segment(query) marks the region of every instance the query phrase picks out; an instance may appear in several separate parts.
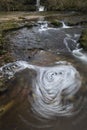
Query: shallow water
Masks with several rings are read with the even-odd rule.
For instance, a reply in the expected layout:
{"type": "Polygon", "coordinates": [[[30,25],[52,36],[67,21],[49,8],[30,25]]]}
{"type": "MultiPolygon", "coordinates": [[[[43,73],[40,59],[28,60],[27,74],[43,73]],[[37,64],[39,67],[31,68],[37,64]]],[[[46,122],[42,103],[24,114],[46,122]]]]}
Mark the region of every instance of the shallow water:
{"type": "Polygon", "coordinates": [[[76,42],[77,42],[81,33],[82,29],[79,27],[75,27],[71,28],[63,24],[63,26],[59,28],[55,28],[49,27],[47,21],[40,21],[36,24],[39,26],[34,26],[34,27],[30,29],[26,28],[20,29],[19,31],[15,31],[9,35],[8,34],[8,39],[10,39],[12,51],[13,55],[19,60],[31,60],[28,58],[31,58],[33,54],[31,52],[35,50],[43,50],[50,51],[56,53],[69,53],[69,49],[70,48],[70,51],[74,50],[76,48],[77,44],[76,42]],[[68,48],[67,46],[69,46],[69,48],[68,48]]]}
{"type": "Polygon", "coordinates": [[[45,28],[41,28],[40,24],[39,26],[29,29],[25,28],[13,33],[13,34],[8,36],[10,39],[11,44],[12,42],[12,47],[13,51],[12,52],[18,61],[13,63],[8,64],[0,68],[0,74],[7,79],[7,84],[8,88],[7,92],[0,96],[0,105],[1,103],[0,112],[1,110],[0,129],[3,130],[37,130],[41,129],[46,130],[65,130],[65,128],[68,130],[86,130],[87,118],[87,93],[86,95],[87,89],[87,73],[86,71],[87,69],[86,52],[82,51],[76,51],[79,50],[78,40],[82,29],[78,27],[68,28],[48,28],[46,25],[45,28]],[[38,50],[29,58],[30,54],[29,50],[36,49],[38,50]],[[86,57],[84,59],[82,55],[86,57]]]}

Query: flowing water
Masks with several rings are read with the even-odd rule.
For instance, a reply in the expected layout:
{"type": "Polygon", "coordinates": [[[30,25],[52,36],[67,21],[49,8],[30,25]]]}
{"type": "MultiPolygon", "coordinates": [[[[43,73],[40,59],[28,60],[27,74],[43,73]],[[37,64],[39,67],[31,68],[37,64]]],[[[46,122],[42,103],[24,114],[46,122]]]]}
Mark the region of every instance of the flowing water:
{"type": "Polygon", "coordinates": [[[41,6],[40,4],[40,0],[36,0],[36,3],[37,11],[41,12],[44,11],[44,6],[41,6]]]}
{"type": "Polygon", "coordinates": [[[31,29],[25,28],[21,29],[17,31],[10,33],[7,37],[11,43],[12,53],[14,57],[15,57],[17,61],[5,65],[0,68],[0,78],[4,78],[6,80],[6,84],[7,88],[6,92],[0,95],[0,105],[1,103],[0,112],[1,116],[0,123],[0,129],[3,130],[40,130],[38,129],[47,130],[66,130],[64,129],[71,130],[86,130],[87,118],[87,78],[86,80],[87,74],[87,55],[81,47],[80,49],[80,45],[78,42],[82,29],[81,27],[74,27],[66,26],[64,22],[60,21],[63,25],[61,27],[57,28],[50,27],[48,21],[38,21],[37,26],[33,26],[31,29]]]}

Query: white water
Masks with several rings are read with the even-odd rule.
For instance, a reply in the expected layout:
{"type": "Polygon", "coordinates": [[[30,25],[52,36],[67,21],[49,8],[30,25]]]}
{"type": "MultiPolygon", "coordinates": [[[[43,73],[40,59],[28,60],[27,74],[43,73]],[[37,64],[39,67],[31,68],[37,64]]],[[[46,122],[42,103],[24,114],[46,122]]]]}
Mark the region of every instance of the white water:
{"type": "Polygon", "coordinates": [[[44,10],[44,6],[40,6],[39,8],[39,12],[45,11],[44,10]]]}
{"type": "MultiPolygon", "coordinates": [[[[44,21],[44,19],[40,21],[38,21],[39,26],[37,27],[39,27],[38,31],[41,32],[49,30],[57,30],[61,29],[61,27],[56,28],[52,27],[49,27],[48,22],[46,21],[44,21]]],[[[65,25],[65,23],[63,23],[62,26],[62,28],[69,28],[71,27],[65,25]]]]}
{"type": "Polygon", "coordinates": [[[48,22],[46,21],[38,21],[39,26],[39,30],[37,31],[41,32],[45,31],[49,29],[48,24],[48,22]]]}
{"type": "Polygon", "coordinates": [[[71,28],[71,27],[66,25],[63,20],[62,22],[61,20],[62,26],[62,28],[71,28]]]}
{"type": "Polygon", "coordinates": [[[80,34],[74,34],[74,35],[73,39],[72,36],[68,34],[66,34],[66,37],[64,39],[64,43],[66,46],[66,47],[71,54],[72,52],[73,56],[74,56],[82,61],[87,63],[87,53],[84,52],[82,48],[79,48],[79,43],[77,43],[77,40],[80,36],[80,34]],[[76,43],[76,46],[74,50],[71,50],[68,44],[69,44],[68,40],[71,40],[75,46],[76,43]]]}
{"type": "Polygon", "coordinates": [[[15,73],[19,72],[27,68],[34,69],[34,66],[30,65],[25,61],[16,61],[18,62],[9,63],[5,65],[0,68],[0,72],[2,76],[7,76],[8,78],[9,79],[13,77],[15,73]]]}
{"type": "Polygon", "coordinates": [[[44,11],[44,6],[41,6],[40,4],[40,0],[37,0],[36,3],[37,10],[40,11],[38,12],[44,11]]]}
{"type": "MultiPolygon", "coordinates": [[[[39,32],[41,32],[46,31],[51,29],[52,30],[57,30],[62,28],[60,27],[56,28],[48,27],[48,22],[43,20],[42,21],[38,21],[39,25],[40,25],[39,28],[39,32]]],[[[63,29],[66,28],[71,28],[71,27],[66,25],[64,22],[65,21],[59,21],[62,23],[62,27],[63,29]]]]}
{"type": "Polygon", "coordinates": [[[58,30],[60,28],[53,28],[48,26],[48,22],[43,20],[44,21],[38,21],[38,28],[39,26],[38,30],[39,32],[43,32],[49,30],[58,30]]]}
{"type": "MultiPolygon", "coordinates": [[[[61,61],[63,62],[58,62],[56,66],[50,67],[40,68],[40,69],[36,78],[33,85],[35,86],[33,88],[35,96],[34,99],[34,103],[32,104],[33,108],[33,111],[37,113],[41,116],[45,118],[49,118],[61,116],[68,116],[73,114],[74,107],[73,103],[69,103],[68,105],[66,99],[67,100],[76,94],[76,92],[80,89],[81,85],[81,79],[79,74],[75,68],[68,63],[61,61]],[[65,95],[65,101],[66,103],[63,104],[62,100],[62,96],[65,95]]],[[[76,112],[75,110],[74,112],[76,112]]]]}
{"type": "Polygon", "coordinates": [[[77,112],[74,110],[74,106],[75,102],[68,102],[68,100],[72,98],[79,90],[81,86],[81,78],[79,73],[70,63],[63,61],[56,62],[53,66],[42,67],[33,65],[31,65],[27,62],[23,61],[18,61],[6,65],[0,68],[0,72],[2,75],[3,76],[8,76],[9,79],[13,77],[15,73],[19,72],[25,69],[26,68],[32,69],[36,71],[37,75],[33,80],[32,84],[33,98],[33,102],[31,102],[32,110],[38,115],[45,118],[51,118],[61,116],[67,116],[72,115],[77,112]]]}
{"type": "MultiPolygon", "coordinates": [[[[64,39],[64,43],[69,52],[73,54],[72,55],[81,60],[82,61],[87,62],[87,54],[82,52],[82,50],[81,52],[82,48],[79,48],[79,43],[77,43],[78,40],[80,36],[80,34],[74,34],[74,36],[69,35],[71,34],[66,34],[66,37],[64,39]],[[72,43],[71,43],[74,49],[71,50],[70,46],[69,48],[69,41],[72,41],[72,43]]],[[[50,30],[55,30],[62,29],[60,28],[54,28],[48,27],[48,22],[43,20],[44,21],[38,21],[39,25],[39,27],[38,31],[41,32],[46,31],[52,29],[50,30]]],[[[65,21],[60,21],[62,24],[62,28],[69,28],[71,28],[71,27],[66,25],[64,22],[65,21]]]]}
{"type": "Polygon", "coordinates": [[[80,48],[82,49],[77,49],[72,51],[73,55],[77,58],[83,61],[87,62],[87,53],[83,53],[82,50],[84,49],[80,48]]]}

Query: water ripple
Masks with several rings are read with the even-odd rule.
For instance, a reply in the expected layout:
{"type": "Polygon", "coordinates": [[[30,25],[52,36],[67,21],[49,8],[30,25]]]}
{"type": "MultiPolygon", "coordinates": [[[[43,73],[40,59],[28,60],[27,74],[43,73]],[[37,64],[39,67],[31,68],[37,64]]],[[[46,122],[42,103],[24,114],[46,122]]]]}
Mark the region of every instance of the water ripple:
{"type": "Polygon", "coordinates": [[[74,104],[73,102],[69,102],[69,99],[73,97],[80,88],[81,86],[81,79],[79,74],[75,68],[68,63],[66,62],[58,62],[58,65],[57,65],[50,67],[40,68],[38,73],[37,71],[37,75],[36,79],[33,80],[33,86],[34,100],[32,104],[33,110],[33,111],[37,113],[41,116],[45,118],[50,118],[56,116],[62,116],[66,115],[67,116],[71,115],[75,112],[74,109],[74,104]]]}
{"type": "Polygon", "coordinates": [[[56,64],[50,66],[44,67],[37,66],[35,65],[31,65],[28,63],[24,61],[16,61],[18,62],[11,63],[4,66],[0,68],[0,70],[3,76],[7,75],[9,78],[13,77],[15,73],[20,71],[26,68],[32,69],[36,71],[37,75],[33,80],[32,78],[32,84],[33,100],[30,101],[31,103],[32,108],[33,112],[40,116],[41,117],[49,119],[54,117],[63,116],[69,116],[74,114],[75,112],[76,114],[76,104],[78,104],[77,101],[74,101],[72,100],[73,98],[79,90],[81,86],[81,78],[79,73],[70,63],[63,61],[56,62],[56,64]]]}

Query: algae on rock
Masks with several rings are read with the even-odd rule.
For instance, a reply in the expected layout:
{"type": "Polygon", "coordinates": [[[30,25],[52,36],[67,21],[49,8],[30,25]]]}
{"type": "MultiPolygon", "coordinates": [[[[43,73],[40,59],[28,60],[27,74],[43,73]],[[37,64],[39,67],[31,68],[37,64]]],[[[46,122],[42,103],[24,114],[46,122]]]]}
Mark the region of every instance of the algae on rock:
{"type": "Polygon", "coordinates": [[[82,47],[86,50],[87,50],[87,29],[86,29],[82,31],[82,34],[79,40],[80,43],[82,47]]]}

